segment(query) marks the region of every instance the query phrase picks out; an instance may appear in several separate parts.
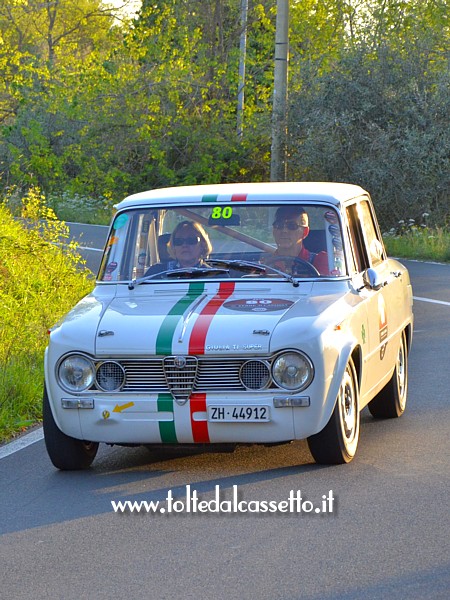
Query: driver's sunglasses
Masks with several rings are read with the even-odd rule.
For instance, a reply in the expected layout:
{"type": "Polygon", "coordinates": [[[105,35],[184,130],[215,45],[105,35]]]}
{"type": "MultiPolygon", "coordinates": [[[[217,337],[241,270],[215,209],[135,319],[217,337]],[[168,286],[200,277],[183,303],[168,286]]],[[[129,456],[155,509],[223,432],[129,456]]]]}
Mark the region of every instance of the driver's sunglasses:
{"type": "Polygon", "coordinates": [[[303,228],[303,226],[291,220],[286,220],[288,221],[275,221],[272,226],[276,229],[280,230],[285,229],[292,231],[299,230],[297,229],[303,228]]]}
{"type": "Polygon", "coordinates": [[[184,245],[193,246],[197,245],[200,241],[200,237],[196,236],[191,236],[193,237],[174,238],[173,241],[173,245],[179,247],[184,245]]]}

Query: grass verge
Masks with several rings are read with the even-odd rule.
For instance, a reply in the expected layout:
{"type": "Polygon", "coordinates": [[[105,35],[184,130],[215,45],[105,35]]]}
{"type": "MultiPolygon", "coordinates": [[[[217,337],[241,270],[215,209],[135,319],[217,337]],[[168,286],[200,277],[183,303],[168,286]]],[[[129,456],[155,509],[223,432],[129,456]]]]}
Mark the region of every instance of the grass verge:
{"type": "Polygon", "coordinates": [[[93,284],[78,252],[76,244],[70,243],[62,246],[60,242],[68,242],[68,229],[45,204],[45,200],[38,190],[31,190],[23,200],[20,216],[26,220],[27,226],[15,218],[6,199],[0,205],[0,444],[41,419],[41,410],[43,379],[43,358],[48,336],[47,330],[81,298],[92,289],[93,284]]]}
{"type": "Polygon", "coordinates": [[[389,255],[403,258],[434,261],[439,262],[450,262],[450,231],[440,228],[434,229],[424,228],[420,228],[413,226],[409,230],[398,233],[391,232],[383,236],[387,251],[389,255]]]}

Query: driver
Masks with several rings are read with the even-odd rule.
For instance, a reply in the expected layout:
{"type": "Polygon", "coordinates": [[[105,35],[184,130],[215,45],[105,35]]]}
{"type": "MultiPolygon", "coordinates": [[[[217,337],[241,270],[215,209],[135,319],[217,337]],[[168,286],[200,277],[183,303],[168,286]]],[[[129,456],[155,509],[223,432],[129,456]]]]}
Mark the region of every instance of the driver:
{"type": "MultiPolygon", "coordinates": [[[[295,257],[311,263],[318,271],[322,275],[329,275],[328,258],[327,253],[323,251],[316,253],[311,252],[304,246],[303,241],[309,233],[309,226],[308,215],[302,206],[297,205],[291,206],[285,205],[279,207],[276,212],[273,224],[273,235],[277,248],[274,254],[276,256],[280,256],[280,269],[284,270],[282,257],[295,257]]],[[[293,262],[291,270],[295,271],[295,265],[293,262]]]]}

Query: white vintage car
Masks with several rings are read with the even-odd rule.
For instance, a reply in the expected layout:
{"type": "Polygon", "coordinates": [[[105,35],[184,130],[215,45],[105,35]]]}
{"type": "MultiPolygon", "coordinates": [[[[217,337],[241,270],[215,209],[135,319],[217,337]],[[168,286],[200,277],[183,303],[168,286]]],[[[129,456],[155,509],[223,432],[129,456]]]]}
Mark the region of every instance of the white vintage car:
{"type": "Polygon", "coordinates": [[[45,357],[44,430],[46,447],[53,464],[59,469],[78,469],[90,466],[100,443],[126,445],[162,445],[263,443],[272,444],[306,438],[314,460],[326,464],[347,463],[355,456],[360,432],[360,412],[367,404],[372,415],[378,418],[399,417],[405,410],[407,391],[407,359],[413,332],[412,291],[408,272],[402,264],[387,257],[368,192],[355,185],[327,183],[261,183],[199,186],[154,190],[130,196],[116,206],[95,289],[52,329],[45,357]]]}

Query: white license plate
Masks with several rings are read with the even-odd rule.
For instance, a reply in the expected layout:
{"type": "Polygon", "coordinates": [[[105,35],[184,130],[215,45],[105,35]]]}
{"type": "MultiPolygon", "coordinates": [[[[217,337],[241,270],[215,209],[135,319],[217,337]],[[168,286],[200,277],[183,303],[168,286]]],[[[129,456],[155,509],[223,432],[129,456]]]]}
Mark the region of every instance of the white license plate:
{"type": "Polygon", "coordinates": [[[208,406],[208,422],[265,422],[270,421],[270,406],[250,405],[222,405],[220,406],[208,406]]]}

